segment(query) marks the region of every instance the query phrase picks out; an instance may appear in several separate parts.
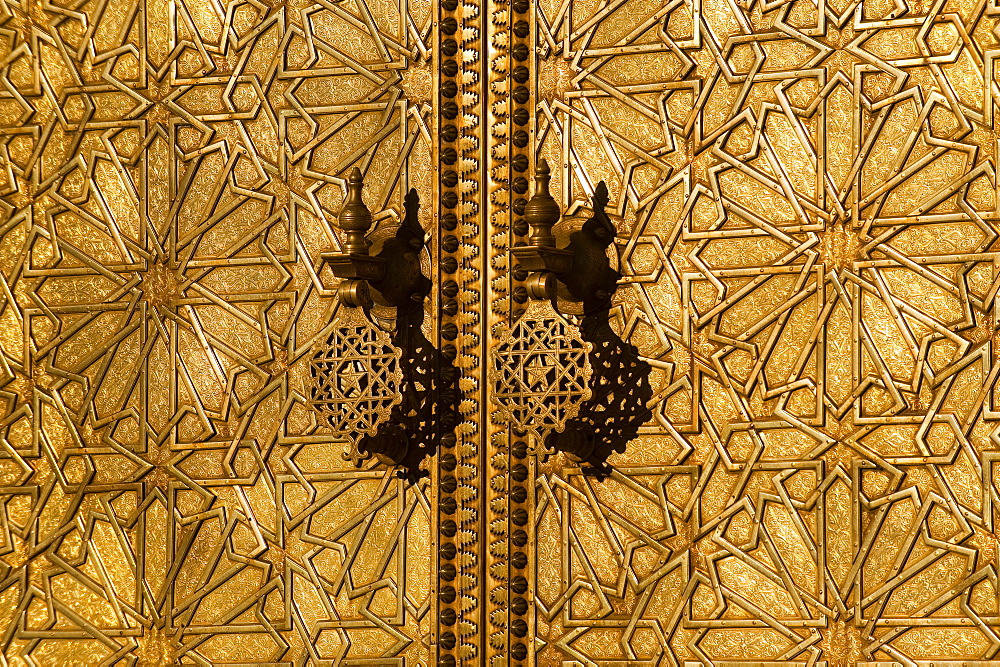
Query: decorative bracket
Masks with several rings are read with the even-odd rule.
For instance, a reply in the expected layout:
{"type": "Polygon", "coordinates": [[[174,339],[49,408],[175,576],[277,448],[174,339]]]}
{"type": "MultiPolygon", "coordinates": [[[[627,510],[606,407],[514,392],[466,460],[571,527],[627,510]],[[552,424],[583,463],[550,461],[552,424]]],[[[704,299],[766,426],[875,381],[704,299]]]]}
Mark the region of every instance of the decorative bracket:
{"type": "Polygon", "coordinates": [[[373,223],[371,212],[362,200],[363,179],[360,170],[356,166],[349,176],[346,201],[338,219],[338,225],[346,234],[343,252],[325,252],[320,256],[336,277],[343,279],[338,288],[338,293],[343,304],[352,307],[369,307],[376,301],[385,305],[400,307],[412,302],[421,303],[430,290],[431,282],[421,272],[419,255],[424,246],[425,235],[417,219],[419,199],[415,190],[411,189],[404,199],[405,216],[395,238],[385,241],[377,257],[370,254],[371,243],[366,236],[373,223]]]}
{"type": "Polygon", "coordinates": [[[426,444],[421,442],[412,448],[411,435],[400,421],[407,419],[397,408],[402,404],[415,364],[414,355],[427,354],[413,345],[414,333],[423,317],[422,302],[430,291],[431,281],[422,274],[420,254],[425,242],[425,234],[418,221],[419,198],[412,188],[404,198],[405,215],[394,235],[381,241],[377,255],[372,255],[368,234],[374,219],[362,199],[363,179],[359,169],[355,168],[349,175],[346,200],[337,223],[346,234],[343,251],[322,253],[321,258],[341,281],[337,289],[343,308],[330,337],[314,357],[311,370],[315,380],[311,403],[335,432],[352,444],[345,457],[358,465],[373,455],[385,465],[416,465],[426,444]],[[367,311],[376,303],[396,308],[397,329],[391,336],[373,324],[367,311]]]}
{"type": "Polygon", "coordinates": [[[556,295],[565,300],[582,303],[586,312],[606,307],[621,275],[609,265],[607,249],[614,241],[616,230],[604,209],[609,201],[607,185],[602,181],[598,184],[593,197],[593,216],[578,229],[571,233],[566,247],[558,248],[553,229],[561,217],[560,207],[549,192],[550,170],[547,161],[542,158],[536,170],[534,194],[525,206],[524,215],[530,229],[527,245],[516,246],[510,250],[522,269],[530,273],[525,284],[530,298],[554,300],[556,295]]]}

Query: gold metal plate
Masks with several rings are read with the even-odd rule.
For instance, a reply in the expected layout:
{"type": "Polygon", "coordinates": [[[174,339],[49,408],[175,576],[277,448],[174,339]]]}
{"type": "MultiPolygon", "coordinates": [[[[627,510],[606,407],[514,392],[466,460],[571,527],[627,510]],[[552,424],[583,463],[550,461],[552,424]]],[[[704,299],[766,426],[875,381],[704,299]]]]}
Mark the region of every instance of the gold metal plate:
{"type": "Polygon", "coordinates": [[[997,299],[997,6],[966,1],[558,0],[441,1],[311,0],[0,0],[0,653],[7,664],[787,665],[988,665],[1000,660],[998,589],[1000,481],[997,299]],[[420,328],[436,352],[425,357],[458,377],[439,394],[425,477],[400,478],[385,463],[344,461],[349,445],[312,410],[312,354],[333,334],[336,296],[320,255],[343,250],[333,224],[354,166],[364,171],[376,231],[403,218],[403,194],[416,187],[434,285],[420,328]],[[590,353],[590,372],[573,376],[581,397],[573,419],[602,427],[602,465],[578,465],[561,455],[539,458],[498,410],[487,362],[525,310],[524,285],[508,251],[526,238],[522,215],[533,167],[542,156],[553,166],[553,193],[567,216],[581,215],[601,180],[608,184],[622,280],[613,298],[590,353]]]}

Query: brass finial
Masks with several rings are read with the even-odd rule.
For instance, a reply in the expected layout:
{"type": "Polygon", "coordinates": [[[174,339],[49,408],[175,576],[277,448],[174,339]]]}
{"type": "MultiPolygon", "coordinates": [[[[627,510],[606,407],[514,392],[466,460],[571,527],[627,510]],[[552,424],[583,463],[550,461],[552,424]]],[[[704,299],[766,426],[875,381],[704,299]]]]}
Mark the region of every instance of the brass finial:
{"type": "Polygon", "coordinates": [[[338,218],[340,228],[346,232],[345,252],[351,254],[368,255],[370,242],[366,239],[366,235],[373,222],[371,212],[362,200],[363,178],[359,168],[355,166],[348,179],[347,197],[343,208],[338,218]]]}
{"type": "Polygon", "coordinates": [[[411,188],[404,197],[404,216],[400,227],[399,236],[409,243],[412,249],[419,251],[424,246],[424,231],[418,220],[418,215],[420,203],[419,196],[415,188],[411,188]]]}
{"type": "Polygon", "coordinates": [[[562,215],[558,204],[551,195],[549,191],[550,171],[547,161],[543,158],[537,166],[535,176],[535,192],[525,206],[524,211],[525,218],[530,227],[529,244],[536,247],[555,247],[556,240],[552,233],[552,228],[562,215]]]}

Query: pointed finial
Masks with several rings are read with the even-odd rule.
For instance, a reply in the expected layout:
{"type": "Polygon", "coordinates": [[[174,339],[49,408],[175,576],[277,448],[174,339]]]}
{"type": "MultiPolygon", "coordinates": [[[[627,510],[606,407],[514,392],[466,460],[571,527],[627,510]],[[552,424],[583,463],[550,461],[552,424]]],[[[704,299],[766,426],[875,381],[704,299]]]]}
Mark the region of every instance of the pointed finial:
{"type": "Polygon", "coordinates": [[[535,176],[535,192],[524,208],[524,216],[531,229],[528,238],[529,244],[538,247],[555,247],[556,240],[552,233],[552,228],[562,215],[558,204],[551,195],[549,191],[549,184],[551,179],[549,166],[544,157],[537,166],[535,176]]]}
{"type": "Polygon", "coordinates": [[[418,215],[420,203],[419,196],[415,188],[411,188],[406,194],[403,201],[404,215],[400,228],[400,233],[410,244],[414,250],[418,250],[423,247],[425,233],[419,222],[418,215]]]}
{"type": "Polygon", "coordinates": [[[593,203],[594,219],[599,225],[594,231],[600,240],[610,243],[614,238],[617,233],[613,223],[608,216],[605,209],[609,201],[609,192],[605,182],[602,179],[598,184],[592,198],[593,203]]]}
{"type": "Polygon", "coordinates": [[[370,242],[366,239],[366,235],[372,224],[372,215],[362,199],[363,179],[360,169],[356,166],[352,171],[348,180],[347,195],[344,206],[338,218],[340,228],[346,232],[345,251],[350,254],[368,255],[370,242]]]}

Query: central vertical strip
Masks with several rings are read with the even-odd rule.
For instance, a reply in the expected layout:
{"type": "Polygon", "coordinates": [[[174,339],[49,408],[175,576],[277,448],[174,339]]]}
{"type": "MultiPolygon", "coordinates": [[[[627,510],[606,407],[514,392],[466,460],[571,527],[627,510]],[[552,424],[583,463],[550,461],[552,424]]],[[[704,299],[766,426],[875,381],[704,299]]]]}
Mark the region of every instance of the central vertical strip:
{"type": "MultiPolygon", "coordinates": [[[[490,46],[488,65],[489,100],[487,121],[489,125],[488,175],[489,227],[484,239],[489,244],[484,248],[489,259],[488,276],[487,342],[492,343],[492,326],[509,315],[510,289],[508,264],[510,191],[509,95],[510,83],[509,40],[510,0],[491,0],[488,5],[490,18],[488,39],[490,46]]],[[[492,418],[491,395],[484,398],[486,407],[483,427],[487,432],[489,462],[484,474],[490,479],[486,487],[489,530],[484,534],[487,568],[486,588],[489,592],[485,605],[488,611],[488,640],[484,647],[485,663],[489,665],[506,665],[510,647],[509,628],[509,604],[510,552],[508,522],[509,494],[509,457],[506,452],[506,430],[492,418]]],[[[484,358],[489,392],[492,361],[488,354],[484,358]]]]}
{"type": "MultiPolygon", "coordinates": [[[[531,100],[529,61],[529,0],[491,0],[489,7],[489,129],[488,172],[489,228],[484,240],[488,243],[488,340],[492,346],[494,325],[508,323],[522,313],[527,296],[520,271],[510,264],[510,246],[522,239],[528,228],[522,216],[528,192],[527,173],[532,162],[529,137],[531,100]]],[[[492,397],[487,395],[484,428],[488,429],[487,510],[489,514],[489,531],[484,538],[488,566],[487,579],[488,638],[485,663],[494,666],[517,664],[528,657],[528,547],[529,487],[526,442],[492,413],[492,397]]],[[[487,391],[493,386],[491,358],[486,355],[487,391]]]]}
{"type": "Polygon", "coordinates": [[[460,417],[453,435],[444,436],[439,459],[439,532],[441,544],[438,555],[439,597],[438,665],[481,664],[485,623],[484,587],[486,564],[483,557],[486,531],[483,502],[486,455],[486,390],[481,362],[486,356],[489,339],[485,314],[487,225],[485,194],[486,171],[483,119],[486,100],[486,47],[483,39],[484,9],[477,0],[443,0],[440,5],[439,32],[440,117],[439,150],[441,199],[440,203],[439,234],[442,261],[440,342],[444,356],[453,357],[460,374],[455,397],[460,417]]]}
{"type": "Polygon", "coordinates": [[[485,573],[484,547],[486,538],[484,487],[487,443],[484,425],[487,420],[485,375],[482,364],[488,350],[487,313],[486,253],[488,232],[486,192],[486,132],[482,120],[487,99],[486,80],[487,45],[484,41],[484,3],[479,0],[466,0],[462,3],[463,49],[462,198],[462,216],[463,288],[461,292],[460,351],[462,372],[459,443],[464,467],[462,504],[464,525],[467,529],[467,583],[462,613],[463,629],[462,659],[464,664],[481,664],[483,660],[485,617],[484,591],[485,573]]]}

